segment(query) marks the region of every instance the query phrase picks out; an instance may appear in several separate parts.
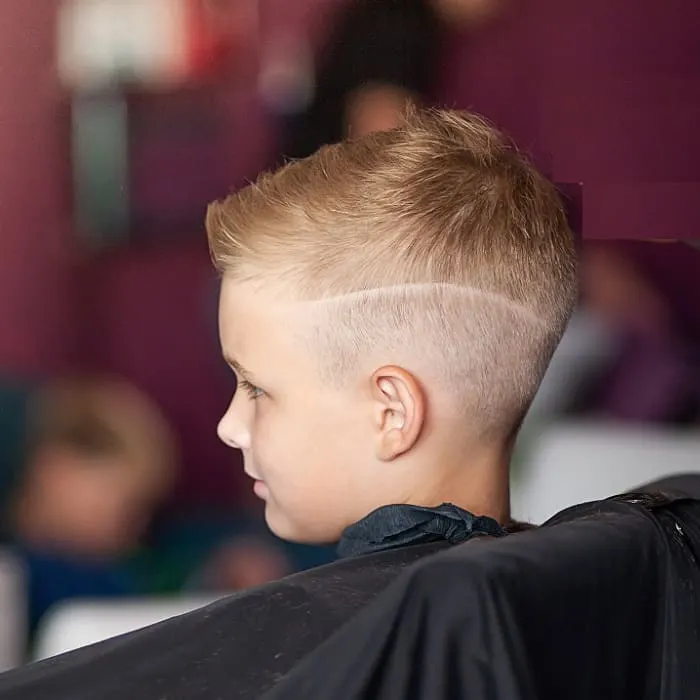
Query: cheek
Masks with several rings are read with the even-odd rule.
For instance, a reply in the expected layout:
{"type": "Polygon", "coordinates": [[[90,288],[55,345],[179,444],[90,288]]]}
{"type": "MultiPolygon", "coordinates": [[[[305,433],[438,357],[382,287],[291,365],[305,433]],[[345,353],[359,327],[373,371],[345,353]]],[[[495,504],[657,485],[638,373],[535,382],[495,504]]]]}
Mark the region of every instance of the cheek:
{"type": "Polygon", "coordinates": [[[272,488],[278,482],[280,486],[288,481],[293,482],[303,475],[304,467],[313,451],[313,445],[309,433],[309,428],[304,415],[298,412],[286,413],[269,406],[257,411],[252,425],[251,436],[251,451],[253,460],[261,475],[272,488]]]}
{"type": "Polygon", "coordinates": [[[266,498],[266,519],[270,529],[283,539],[312,543],[335,541],[344,528],[363,514],[362,507],[367,481],[366,437],[360,421],[349,419],[347,408],[323,404],[322,399],[294,405],[294,410],[282,411],[271,405],[258,412],[252,436],[251,458],[257,472],[266,481],[269,492],[266,498]]]}
{"type": "Polygon", "coordinates": [[[302,407],[288,414],[272,411],[259,415],[256,426],[252,456],[256,470],[265,481],[269,490],[267,504],[268,524],[273,525],[270,519],[298,526],[312,514],[318,515],[324,504],[333,498],[329,491],[332,479],[328,463],[335,464],[331,455],[327,454],[324,443],[332,442],[332,437],[322,442],[318,439],[318,425],[302,407]]]}
{"type": "Polygon", "coordinates": [[[284,506],[309,505],[314,499],[333,500],[338,493],[344,497],[352,486],[352,475],[357,472],[358,463],[362,461],[363,447],[357,430],[345,420],[344,415],[328,410],[316,410],[301,406],[290,412],[272,410],[259,412],[252,434],[252,458],[256,468],[270,489],[270,500],[284,506]]]}

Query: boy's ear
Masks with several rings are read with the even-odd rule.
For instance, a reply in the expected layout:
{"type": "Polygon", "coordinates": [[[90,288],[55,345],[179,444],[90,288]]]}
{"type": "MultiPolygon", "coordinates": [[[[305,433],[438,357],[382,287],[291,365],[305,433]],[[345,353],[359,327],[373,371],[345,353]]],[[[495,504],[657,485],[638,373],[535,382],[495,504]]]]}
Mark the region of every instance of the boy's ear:
{"type": "Polygon", "coordinates": [[[384,366],[373,373],[370,380],[373,403],[373,416],[376,433],[376,457],[383,461],[390,461],[409,451],[418,440],[424,425],[426,408],[426,397],[420,385],[412,374],[397,366],[384,366]]]}

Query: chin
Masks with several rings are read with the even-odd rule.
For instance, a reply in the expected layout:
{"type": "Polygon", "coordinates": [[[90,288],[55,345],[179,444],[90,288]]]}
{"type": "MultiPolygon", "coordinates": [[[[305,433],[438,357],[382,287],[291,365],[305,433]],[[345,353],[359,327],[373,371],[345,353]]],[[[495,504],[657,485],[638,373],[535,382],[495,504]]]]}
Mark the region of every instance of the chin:
{"type": "Polygon", "coordinates": [[[270,531],[276,536],[283,540],[293,542],[299,542],[295,535],[295,528],[291,527],[288,519],[283,517],[278,510],[267,501],[265,504],[265,510],[264,515],[266,523],[270,531]]]}
{"type": "Polygon", "coordinates": [[[282,540],[298,544],[315,545],[325,545],[334,543],[339,539],[331,536],[324,536],[320,531],[318,527],[319,523],[314,523],[314,526],[307,528],[294,523],[288,518],[284,516],[273,506],[268,502],[265,509],[265,517],[266,523],[271,532],[282,540]]]}

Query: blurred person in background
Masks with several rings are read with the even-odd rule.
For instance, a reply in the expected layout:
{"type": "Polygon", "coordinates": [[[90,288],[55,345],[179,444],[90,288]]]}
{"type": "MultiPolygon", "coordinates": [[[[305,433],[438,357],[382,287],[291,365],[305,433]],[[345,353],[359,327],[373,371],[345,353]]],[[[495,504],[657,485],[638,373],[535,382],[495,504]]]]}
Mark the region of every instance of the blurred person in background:
{"type": "Polygon", "coordinates": [[[177,455],[176,443],[166,420],[151,400],[128,383],[116,379],[83,377],[62,379],[50,383],[38,392],[30,407],[28,421],[29,448],[27,461],[10,504],[7,522],[8,538],[23,560],[28,578],[29,629],[32,633],[44,613],[61,600],[79,597],[109,597],[143,592],[140,581],[123,563],[139,546],[155,511],[168,495],[176,475],[177,455]]]}
{"type": "Polygon", "coordinates": [[[689,330],[683,328],[681,304],[669,291],[661,275],[655,274],[644,261],[644,255],[660,256],[673,251],[667,246],[651,243],[637,243],[631,248],[608,242],[588,242],[583,251],[582,282],[584,308],[611,332],[616,334],[618,350],[600,382],[589,387],[589,392],[580,396],[584,407],[600,417],[616,420],[670,424],[686,424],[698,416],[698,387],[697,368],[693,360],[693,349],[697,340],[689,330]]]}
{"type": "Polygon", "coordinates": [[[262,535],[236,536],[216,548],[200,571],[188,583],[187,588],[195,590],[215,593],[237,591],[255,587],[281,578],[293,572],[295,567],[279,542],[271,537],[262,535]]]}
{"type": "Polygon", "coordinates": [[[644,263],[644,256],[676,251],[654,243],[636,243],[631,247],[612,242],[589,241],[583,246],[581,264],[581,301],[554,356],[528,416],[528,424],[565,415],[592,417],[621,421],[666,424],[685,424],[699,418],[700,399],[698,369],[696,360],[698,339],[682,320],[678,300],[664,288],[663,280],[652,273],[644,263]]]}
{"type": "Polygon", "coordinates": [[[432,101],[442,66],[441,49],[447,32],[454,29],[477,30],[499,15],[506,0],[349,0],[342,9],[328,40],[326,50],[322,51],[313,81],[313,98],[301,112],[291,117],[285,125],[280,148],[283,157],[304,158],[325,144],[337,142],[348,135],[355,136],[396,126],[408,103],[426,104],[432,101]]]}

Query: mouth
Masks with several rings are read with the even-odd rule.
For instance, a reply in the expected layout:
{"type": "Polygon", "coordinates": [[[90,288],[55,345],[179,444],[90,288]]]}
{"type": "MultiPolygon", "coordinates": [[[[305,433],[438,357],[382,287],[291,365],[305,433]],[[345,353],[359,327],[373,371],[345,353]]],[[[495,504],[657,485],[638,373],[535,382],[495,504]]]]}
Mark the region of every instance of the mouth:
{"type": "Polygon", "coordinates": [[[269,493],[267,486],[263,480],[256,475],[251,473],[246,470],[245,472],[247,476],[253,480],[253,490],[256,496],[264,500],[266,499],[269,493]]]}
{"type": "Polygon", "coordinates": [[[267,500],[269,493],[268,487],[263,481],[259,480],[254,480],[253,491],[257,497],[263,500],[267,500]]]}

